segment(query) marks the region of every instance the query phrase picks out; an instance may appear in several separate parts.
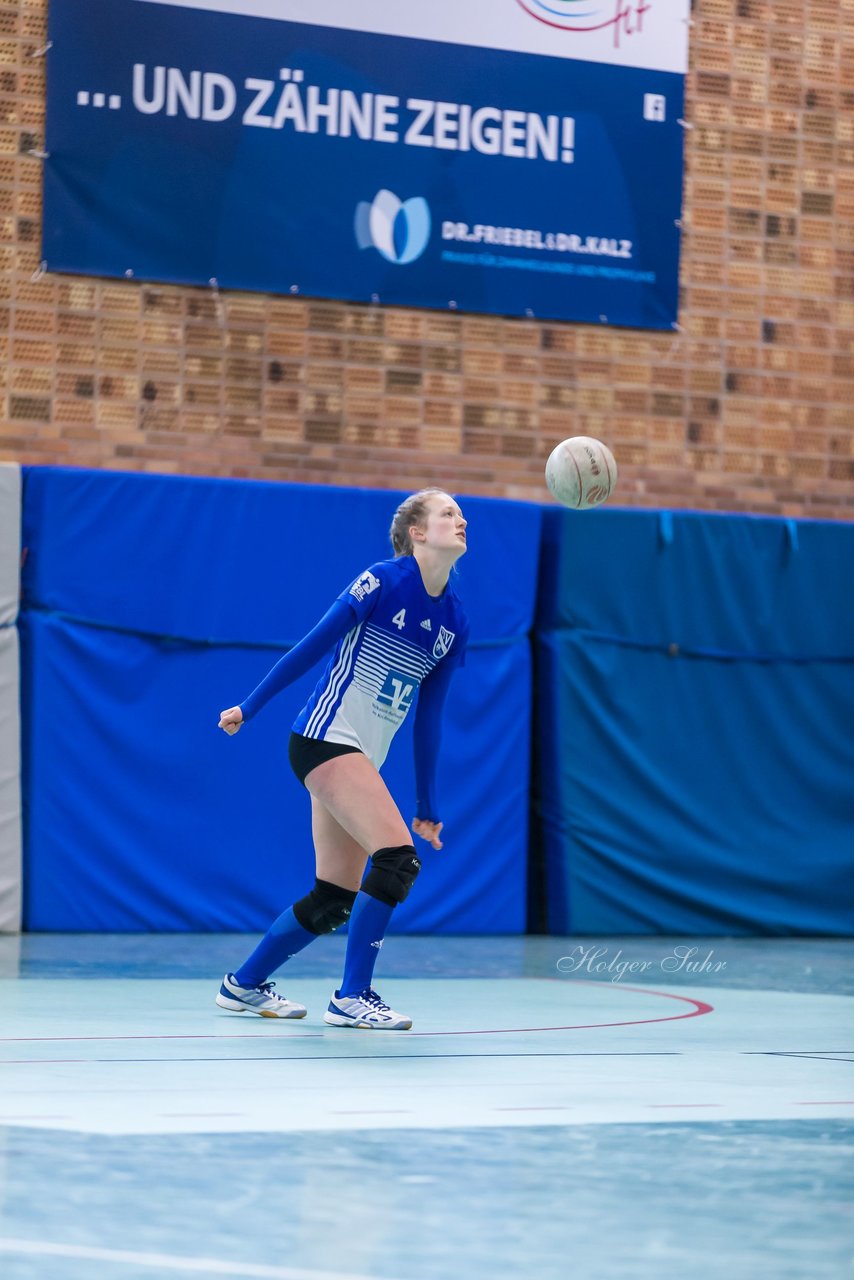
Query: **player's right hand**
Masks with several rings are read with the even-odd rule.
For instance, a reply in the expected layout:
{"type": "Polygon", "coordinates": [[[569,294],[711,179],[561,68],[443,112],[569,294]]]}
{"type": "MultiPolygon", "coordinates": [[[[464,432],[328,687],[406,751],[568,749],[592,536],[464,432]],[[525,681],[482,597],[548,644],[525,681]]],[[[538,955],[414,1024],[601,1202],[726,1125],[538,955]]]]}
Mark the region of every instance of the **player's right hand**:
{"type": "Polygon", "coordinates": [[[421,838],[430,844],[434,850],[441,850],[443,846],[440,836],[444,823],[414,818],[411,825],[413,831],[421,838]]]}
{"type": "Polygon", "coordinates": [[[240,706],[235,706],[221,712],[218,727],[230,735],[237,733],[243,722],[243,714],[240,706]]]}

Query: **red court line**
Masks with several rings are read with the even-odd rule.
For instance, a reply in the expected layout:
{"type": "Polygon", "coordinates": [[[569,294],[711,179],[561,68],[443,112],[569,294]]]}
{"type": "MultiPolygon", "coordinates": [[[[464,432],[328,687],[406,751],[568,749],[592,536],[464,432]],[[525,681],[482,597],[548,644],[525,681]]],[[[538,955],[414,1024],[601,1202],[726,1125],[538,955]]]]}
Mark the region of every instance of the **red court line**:
{"type": "Polygon", "coordinates": [[[245,1033],[218,1035],[210,1033],[200,1034],[128,1035],[106,1036],[45,1036],[23,1037],[0,1037],[0,1043],[59,1042],[95,1041],[100,1042],[147,1040],[223,1040],[252,1038],[256,1040],[273,1039],[310,1038],[323,1038],[324,1032],[308,1033],[279,1033],[273,1034],[272,1030],[268,1033],[245,1033]]]}
{"type": "MultiPolygon", "coordinates": [[[[707,1003],[689,997],[656,991],[650,989],[619,986],[619,990],[680,1001],[695,1006],[690,1012],[671,1015],[663,1017],[591,1024],[582,1024],[540,1027],[504,1028],[499,1029],[431,1032],[409,1032],[410,1036],[485,1035],[496,1034],[512,1034],[554,1031],[593,1029],[627,1026],[634,1026],[673,1021],[705,1015],[714,1011],[714,1007],[707,1003]]],[[[615,989],[614,984],[580,980],[580,984],[584,983],[598,987],[615,989]]]]}
{"type": "MultiPolygon", "coordinates": [[[[502,1028],[427,1032],[409,1032],[408,1037],[514,1034],[646,1025],[679,1020],[705,1015],[714,1011],[714,1007],[707,1003],[689,997],[642,988],[638,988],[579,979],[575,985],[591,985],[607,990],[617,990],[675,1000],[695,1006],[690,1012],[659,1017],[591,1024],[577,1024],[541,1027],[502,1028]]],[[[218,1040],[239,1039],[274,1040],[296,1038],[325,1038],[329,1033],[271,1033],[259,1034],[216,1035],[212,1034],[174,1035],[85,1036],[0,1037],[0,1043],[23,1042],[115,1041],[134,1040],[176,1040],[211,1039],[218,1040]]]]}
{"type": "MultiPolygon", "coordinates": [[[[687,996],[676,996],[667,991],[653,991],[648,987],[615,987],[612,983],[587,981],[582,977],[576,986],[601,987],[605,990],[630,991],[640,996],[658,996],[665,1000],[680,1000],[682,1004],[695,1006],[688,1014],[671,1014],[663,1018],[635,1018],[619,1023],[580,1023],[559,1027],[499,1027],[461,1032],[408,1032],[407,1037],[424,1036],[514,1036],[536,1032],[586,1032],[606,1027],[646,1027],[651,1023],[675,1023],[685,1018],[702,1018],[703,1014],[713,1014],[714,1006],[687,996]]],[[[203,1036],[0,1036],[0,1044],[72,1041],[141,1041],[168,1039],[254,1039],[299,1039],[326,1038],[326,1032],[301,1032],[256,1034],[241,1033],[236,1036],[214,1036],[210,1033],[203,1036]]]]}
{"type": "MultiPolygon", "coordinates": [[[[117,1058],[29,1059],[0,1059],[0,1069],[6,1065],[81,1064],[95,1065],[108,1064],[134,1064],[233,1063],[243,1064],[257,1062],[273,1063],[318,1061],[330,1064],[359,1060],[378,1061],[382,1060],[405,1061],[429,1059],[439,1061],[453,1058],[493,1060],[512,1058],[584,1058],[597,1057],[622,1058],[684,1056],[679,1051],[594,1053],[557,1051],[553,1052],[485,1053],[475,1051],[467,1053],[384,1054],[380,1053],[352,1054],[293,1055],[275,1054],[257,1056],[181,1057],[117,1058]]],[[[327,1043],[334,1043],[332,1036],[327,1043]]]]}

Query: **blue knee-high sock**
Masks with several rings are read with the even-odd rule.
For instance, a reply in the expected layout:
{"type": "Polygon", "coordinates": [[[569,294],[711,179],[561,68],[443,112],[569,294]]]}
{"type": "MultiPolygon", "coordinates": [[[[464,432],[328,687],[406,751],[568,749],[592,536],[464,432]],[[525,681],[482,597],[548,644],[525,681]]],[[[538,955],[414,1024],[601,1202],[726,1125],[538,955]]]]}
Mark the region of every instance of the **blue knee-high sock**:
{"type": "Polygon", "coordinates": [[[361,890],[357,895],[349,920],[344,973],[338,995],[345,996],[356,995],[371,985],[374,968],[384,936],[394,908],[361,890]]]}
{"type": "Polygon", "coordinates": [[[234,978],[241,987],[254,987],[263,982],[288,959],[302,950],[315,940],[318,935],[303,928],[297,921],[291,906],[277,918],[256,948],[240,968],[234,972],[234,978]]]}

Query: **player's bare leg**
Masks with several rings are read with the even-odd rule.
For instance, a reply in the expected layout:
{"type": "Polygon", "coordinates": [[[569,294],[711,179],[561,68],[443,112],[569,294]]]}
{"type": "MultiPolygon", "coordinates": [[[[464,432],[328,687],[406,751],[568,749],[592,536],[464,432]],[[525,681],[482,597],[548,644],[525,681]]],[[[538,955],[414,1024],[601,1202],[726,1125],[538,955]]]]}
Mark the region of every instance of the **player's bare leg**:
{"type": "Polygon", "coordinates": [[[319,765],[306,776],[305,783],[314,800],[318,801],[344,830],[364,851],[366,856],[381,848],[411,843],[410,832],[379,772],[364,754],[354,752],[334,758],[319,765]]]}
{"type": "Polygon", "coordinates": [[[333,758],[311,771],[305,781],[313,799],[313,819],[321,840],[317,848],[318,875],[322,864],[330,874],[346,874],[357,867],[355,848],[362,851],[361,867],[364,871],[365,855],[371,852],[371,869],[356,897],[351,916],[344,973],[340,989],[335,991],[324,1019],[329,1025],[386,1030],[409,1030],[411,1019],[392,1010],[371,987],[372,972],[395,904],[404,899],[419,867],[409,832],[382,778],[367,758],[355,753],[333,758]]]}

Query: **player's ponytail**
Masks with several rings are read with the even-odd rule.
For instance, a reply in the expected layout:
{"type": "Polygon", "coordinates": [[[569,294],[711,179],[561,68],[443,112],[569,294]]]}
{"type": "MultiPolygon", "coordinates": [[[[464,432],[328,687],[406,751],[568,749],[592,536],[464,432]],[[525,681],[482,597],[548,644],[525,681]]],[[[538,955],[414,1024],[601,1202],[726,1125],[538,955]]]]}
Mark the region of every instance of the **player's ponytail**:
{"type": "Polygon", "coordinates": [[[442,494],[446,491],[436,488],[427,488],[407,497],[396,510],[391,524],[390,535],[395,557],[413,554],[413,543],[409,530],[413,525],[418,526],[425,524],[429,509],[428,500],[433,494],[442,494]]]}

